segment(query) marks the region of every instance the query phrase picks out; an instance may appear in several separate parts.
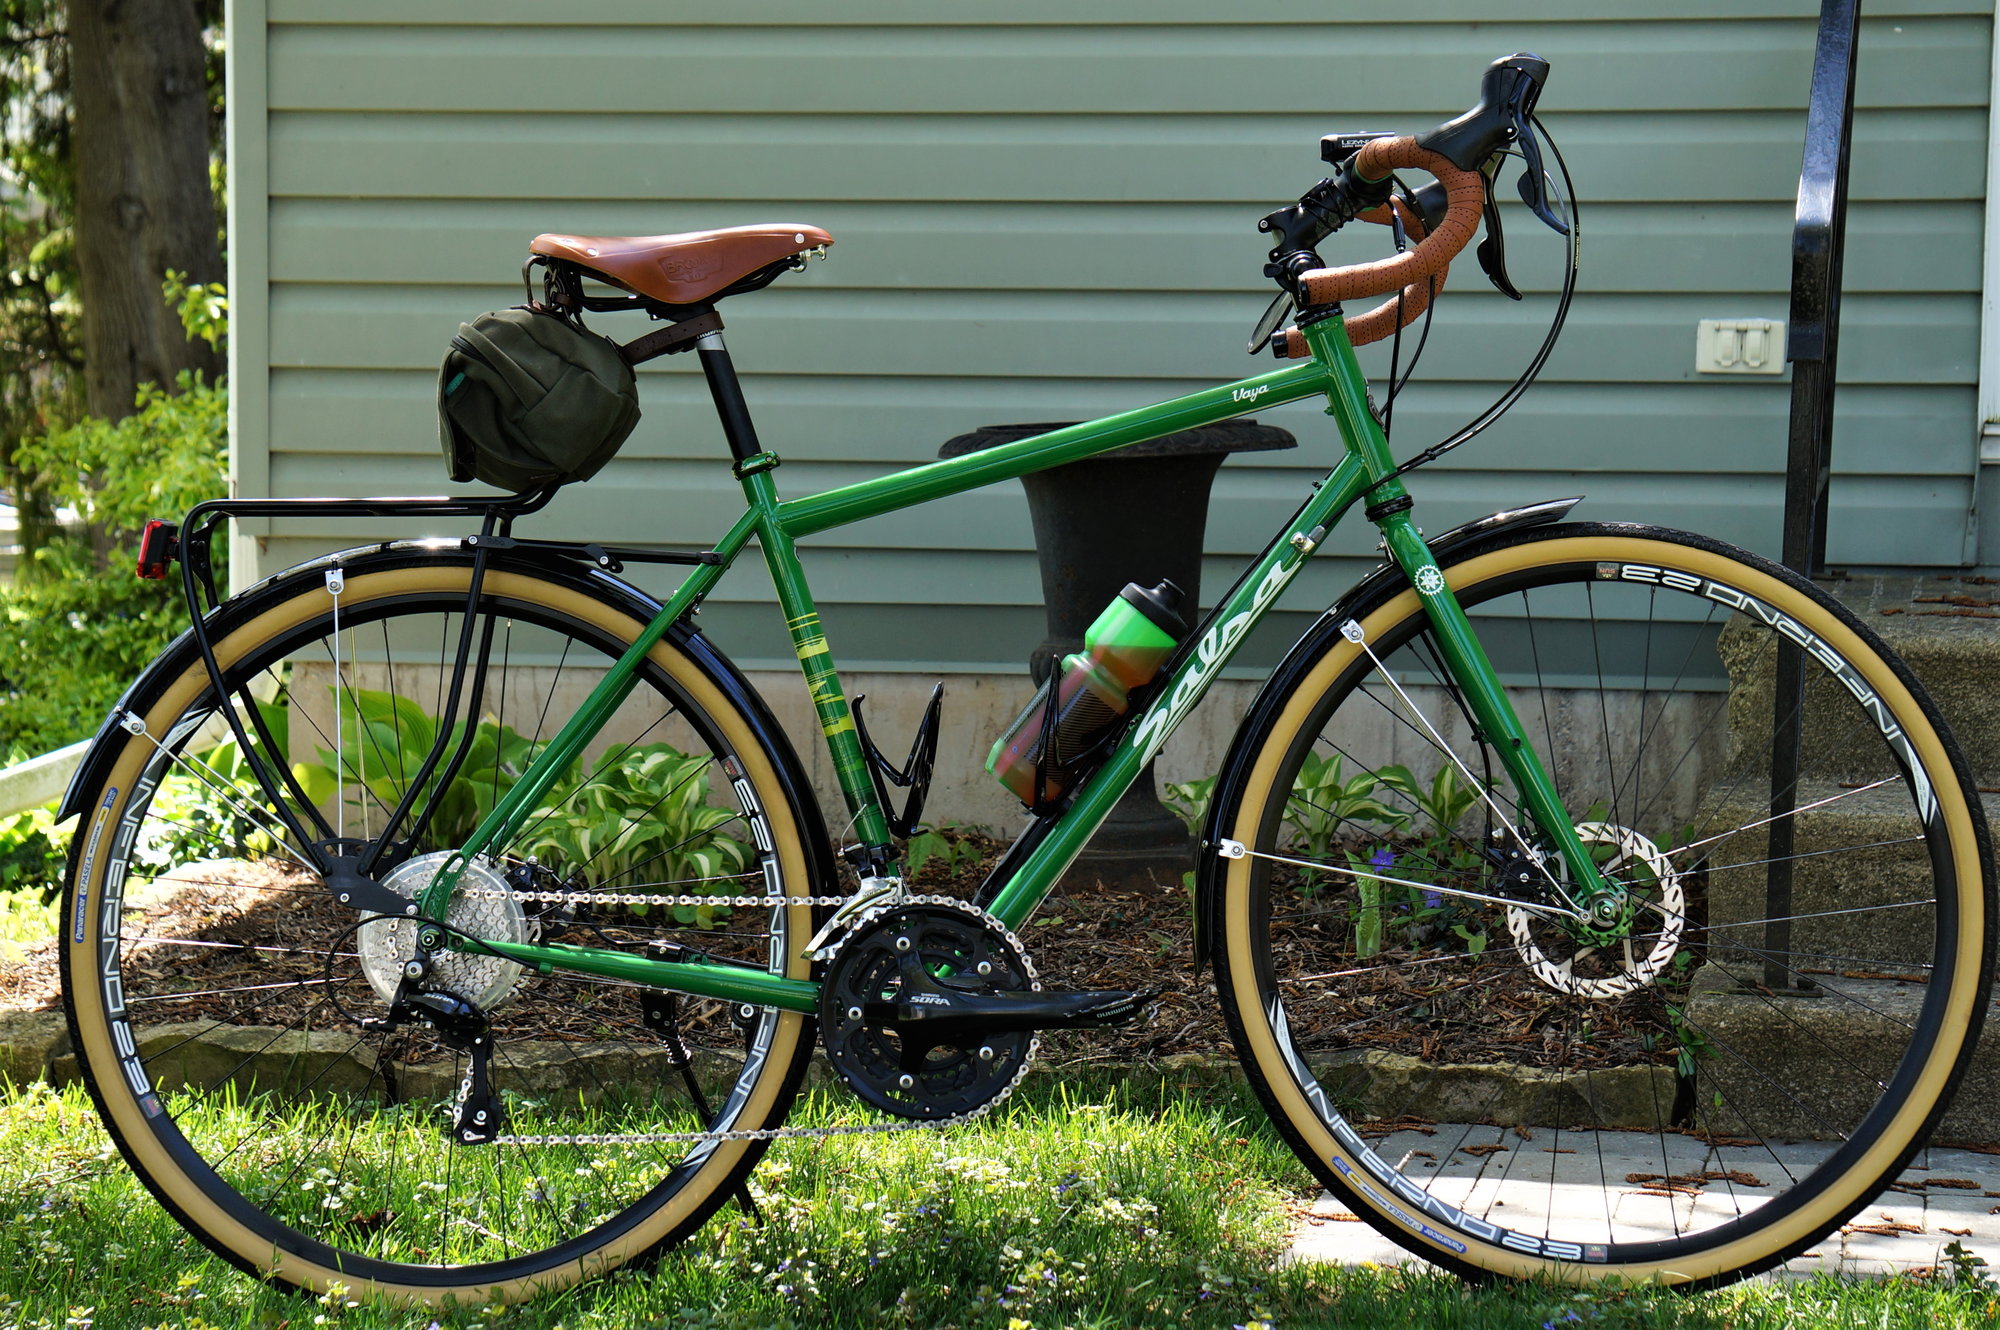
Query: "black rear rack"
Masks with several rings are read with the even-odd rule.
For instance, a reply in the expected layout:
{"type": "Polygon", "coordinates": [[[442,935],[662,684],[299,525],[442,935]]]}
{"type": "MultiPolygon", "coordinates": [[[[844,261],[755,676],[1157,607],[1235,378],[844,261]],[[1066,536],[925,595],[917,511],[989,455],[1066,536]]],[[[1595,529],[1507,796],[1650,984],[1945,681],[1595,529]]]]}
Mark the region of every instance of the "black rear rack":
{"type": "Polygon", "coordinates": [[[406,844],[421,835],[433,809],[415,810],[417,799],[436,773],[438,789],[449,783],[467,755],[476,727],[464,725],[456,752],[444,752],[462,701],[475,714],[485,687],[488,642],[482,641],[474,654],[475,623],[487,568],[494,554],[513,550],[539,557],[574,560],[606,572],[622,571],[623,561],[712,565],[721,559],[713,550],[677,551],[607,547],[591,543],[515,539],[511,533],[514,519],[544,508],[559,487],[547,486],[510,495],[489,497],[388,497],[209,500],[196,506],[161,545],[180,558],[182,592],[190,614],[190,630],[223,717],[271,809],[330,883],[339,883],[343,900],[390,913],[404,903],[375,886],[375,875],[393,864],[399,835],[406,844]],[[371,843],[342,841],[299,785],[257,706],[246,697],[241,707],[231,706],[211,637],[209,615],[223,603],[214,578],[213,538],[227,520],[265,517],[317,518],[392,517],[462,517],[478,521],[478,532],[460,536],[460,546],[473,554],[466,606],[438,739],[379,836],[371,843]]]}

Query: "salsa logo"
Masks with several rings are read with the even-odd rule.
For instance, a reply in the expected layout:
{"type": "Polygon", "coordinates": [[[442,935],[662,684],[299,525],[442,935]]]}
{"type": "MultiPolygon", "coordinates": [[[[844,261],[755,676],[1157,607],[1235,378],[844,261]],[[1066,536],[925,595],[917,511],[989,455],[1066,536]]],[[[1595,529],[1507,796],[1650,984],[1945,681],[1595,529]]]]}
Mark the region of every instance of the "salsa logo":
{"type": "Polygon", "coordinates": [[[1196,646],[1195,659],[1168,696],[1164,696],[1142,720],[1135,735],[1142,763],[1151,759],[1212,680],[1215,672],[1268,604],[1282,591],[1305,561],[1303,554],[1289,563],[1276,563],[1268,570],[1254,591],[1250,608],[1211,628],[1196,646]]]}

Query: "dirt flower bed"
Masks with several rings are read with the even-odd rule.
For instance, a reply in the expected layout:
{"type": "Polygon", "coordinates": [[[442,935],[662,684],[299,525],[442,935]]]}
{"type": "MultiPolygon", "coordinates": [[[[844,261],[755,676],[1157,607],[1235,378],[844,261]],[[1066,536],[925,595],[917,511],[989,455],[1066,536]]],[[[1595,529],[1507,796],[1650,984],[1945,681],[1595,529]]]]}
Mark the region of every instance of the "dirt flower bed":
{"type": "MultiPolygon", "coordinates": [[[[1291,1001],[1292,1029],[1303,1048],[1379,1049],[1435,1063],[1500,1063],[1577,1068],[1671,1061],[1671,1040],[1660,1049],[1661,1002],[1652,989],[1598,1006],[1599,1033],[1580,1061],[1575,1044],[1560,1044],[1548,1018],[1556,1006],[1503,939],[1480,957],[1456,957],[1447,977],[1421,963],[1377,964],[1291,1001]]],[[[1151,1014],[1120,1030],[1045,1033],[1040,1056],[1052,1066],[1145,1062],[1183,1054],[1231,1055],[1211,971],[1194,972],[1192,904],[1182,883],[1145,891],[1110,889],[1073,874],[1019,932],[1046,986],[1159,991],[1151,1014]]],[[[175,948],[171,961],[140,943],[132,959],[148,976],[192,995],[178,1004],[181,1019],[236,1020],[221,989],[318,981],[326,974],[326,944],[353,925],[353,913],[334,903],[314,881],[278,867],[236,864],[226,876],[210,866],[144,898],[136,935],[197,938],[207,946],[175,948]]],[[[542,1036],[586,1042],[630,1021],[618,994],[552,1002],[536,998],[531,983],[517,1001],[541,1004],[531,1015],[542,1036]]],[[[931,859],[917,875],[916,891],[970,897],[1005,847],[982,836],[950,832],[951,853],[931,859]]],[[[60,1002],[56,941],[28,944],[22,961],[0,970],[0,1010],[54,1010],[60,1002]]],[[[658,930],[622,929],[609,918],[551,931],[549,941],[638,946],[658,930]]],[[[336,948],[352,952],[351,934],[336,948]]]]}

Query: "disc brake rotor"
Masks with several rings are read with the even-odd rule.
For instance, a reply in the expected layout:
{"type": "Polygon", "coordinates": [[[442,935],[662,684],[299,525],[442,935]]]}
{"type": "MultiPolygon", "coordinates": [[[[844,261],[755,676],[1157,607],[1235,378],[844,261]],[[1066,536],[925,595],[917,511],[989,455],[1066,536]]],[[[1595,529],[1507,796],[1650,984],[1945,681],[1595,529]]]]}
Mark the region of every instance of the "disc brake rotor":
{"type": "MultiPolygon", "coordinates": [[[[482,939],[519,943],[532,941],[524,910],[502,875],[484,858],[468,862],[445,920],[450,929],[482,939]]],[[[469,950],[437,951],[424,982],[427,989],[446,991],[488,1013],[505,1001],[525,969],[514,961],[469,950]]],[[[357,947],[363,974],[385,1004],[394,998],[402,979],[402,966],[413,956],[419,920],[372,914],[363,916],[357,947]]],[[[443,851],[412,858],[395,868],[382,884],[407,899],[415,900],[453,854],[443,851]]]]}
{"type": "Polygon", "coordinates": [[[1592,998],[1612,998],[1654,983],[1678,952],[1685,919],[1685,891],[1670,858],[1645,836],[1622,826],[1596,822],[1576,824],[1576,832],[1585,846],[1611,846],[1612,854],[1597,865],[1602,874],[1623,884],[1632,898],[1631,926],[1623,938],[1603,947],[1578,940],[1555,924],[1528,911],[1510,907],[1505,914],[1518,953],[1539,980],[1556,991],[1592,998]]]}
{"type": "Polygon", "coordinates": [[[829,967],[819,998],[822,1039],[830,1060],[859,1096],[879,1109],[907,1118],[934,1119],[970,1112],[1005,1094],[1026,1070],[1037,1042],[1032,1031],[1004,1031],[929,1043],[919,1020],[901,1021],[894,1014],[898,1002],[949,1001],[934,989],[971,993],[1036,991],[1041,987],[1023,946],[1002,926],[970,905],[930,905],[892,908],[865,922],[845,939],[829,967]]]}

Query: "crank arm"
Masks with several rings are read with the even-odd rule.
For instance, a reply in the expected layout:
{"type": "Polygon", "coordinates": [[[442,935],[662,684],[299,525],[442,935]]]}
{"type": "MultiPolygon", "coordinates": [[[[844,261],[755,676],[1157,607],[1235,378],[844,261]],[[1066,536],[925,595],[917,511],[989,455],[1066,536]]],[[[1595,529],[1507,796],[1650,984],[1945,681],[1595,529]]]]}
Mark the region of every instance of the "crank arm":
{"type": "Polygon", "coordinates": [[[863,1005],[866,1023],[893,1026],[909,1041],[961,1045],[987,1035],[1055,1029],[1093,1029],[1124,1025],[1139,1016],[1161,991],[1096,990],[966,993],[928,984],[913,988],[906,975],[900,1000],[863,1005]]]}

